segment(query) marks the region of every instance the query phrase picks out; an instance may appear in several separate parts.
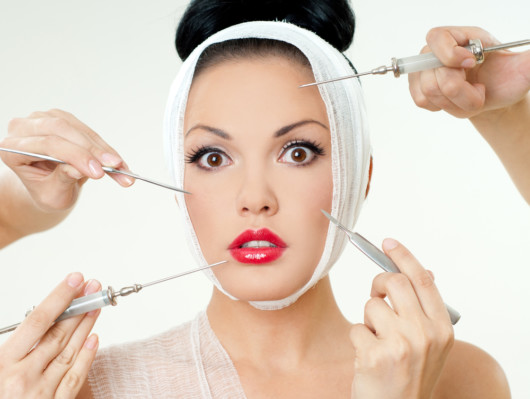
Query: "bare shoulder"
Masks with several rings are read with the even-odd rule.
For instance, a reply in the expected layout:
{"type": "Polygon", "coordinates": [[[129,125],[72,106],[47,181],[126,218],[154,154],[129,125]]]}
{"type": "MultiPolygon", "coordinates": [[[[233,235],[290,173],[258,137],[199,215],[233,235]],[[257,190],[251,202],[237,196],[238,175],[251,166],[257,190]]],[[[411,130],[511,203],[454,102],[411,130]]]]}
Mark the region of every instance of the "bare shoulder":
{"type": "Polygon", "coordinates": [[[433,396],[433,399],[456,399],[463,398],[500,399],[511,398],[509,386],[504,372],[496,360],[483,350],[471,344],[461,341],[456,341],[449,355],[445,366],[433,396]]]}

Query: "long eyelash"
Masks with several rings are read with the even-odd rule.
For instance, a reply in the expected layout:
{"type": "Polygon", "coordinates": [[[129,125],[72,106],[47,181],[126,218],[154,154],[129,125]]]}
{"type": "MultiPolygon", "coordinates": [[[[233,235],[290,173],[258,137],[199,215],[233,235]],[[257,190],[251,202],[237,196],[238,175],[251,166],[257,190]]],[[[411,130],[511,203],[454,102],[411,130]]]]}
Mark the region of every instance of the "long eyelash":
{"type": "Polygon", "coordinates": [[[209,146],[204,146],[204,145],[190,151],[185,157],[185,162],[188,163],[194,163],[198,161],[202,156],[210,152],[215,152],[219,153],[224,154],[224,152],[217,148],[209,146]]]}
{"type": "Polygon", "coordinates": [[[321,145],[318,142],[310,140],[306,140],[294,139],[296,140],[292,140],[285,144],[282,148],[282,153],[291,148],[300,146],[302,147],[306,147],[313,151],[316,155],[320,156],[325,155],[325,152],[321,145]]]}

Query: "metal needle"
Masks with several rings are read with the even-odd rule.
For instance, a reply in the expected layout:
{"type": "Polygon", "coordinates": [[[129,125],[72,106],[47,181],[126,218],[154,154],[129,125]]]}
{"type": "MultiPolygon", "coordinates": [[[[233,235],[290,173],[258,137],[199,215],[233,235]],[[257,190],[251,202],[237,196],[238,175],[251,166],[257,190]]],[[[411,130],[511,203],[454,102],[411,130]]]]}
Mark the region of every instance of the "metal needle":
{"type": "MultiPolygon", "coordinates": [[[[382,67],[375,68],[369,71],[350,75],[318,82],[315,82],[299,86],[299,88],[307,87],[317,85],[329,83],[343,80],[362,76],[367,75],[383,75],[394,70],[394,66],[380,66],[382,67]]],[[[523,40],[501,44],[482,49],[481,50],[482,53],[491,52],[511,48],[522,46],[530,44],[530,40],[523,40]]],[[[426,69],[430,69],[427,66],[426,69]]],[[[398,74],[396,77],[400,76],[398,74]]]]}
{"type": "MultiPolygon", "coordinates": [[[[175,191],[181,192],[187,194],[191,194],[191,193],[179,188],[155,181],[151,179],[145,178],[134,173],[116,169],[111,167],[106,166],[102,166],[103,171],[108,173],[112,173],[126,175],[135,179],[141,180],[155,185],[175,191]]],[[[45,160],[62,164],[66,164],[66,162],[49,156],[28,152],[16,150],[5,148],[0,147],[0,151],[8,152],[23,155],[37,158],[45,160]]]]}

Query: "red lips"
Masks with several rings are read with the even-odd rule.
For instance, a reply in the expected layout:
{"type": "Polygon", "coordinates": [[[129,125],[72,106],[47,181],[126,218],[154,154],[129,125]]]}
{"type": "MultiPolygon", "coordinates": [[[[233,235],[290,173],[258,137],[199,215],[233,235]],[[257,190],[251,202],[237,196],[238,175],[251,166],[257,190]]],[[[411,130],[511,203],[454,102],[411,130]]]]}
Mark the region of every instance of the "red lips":
{"type": "Polygon", "coordinates": [[[240,234],[228,247],[233,258],[240,263],[259,264],[269,263],[274,261],[280,257],[287,246],[280,237],[265,228],[257,230],[247,230],[240,234]]]}

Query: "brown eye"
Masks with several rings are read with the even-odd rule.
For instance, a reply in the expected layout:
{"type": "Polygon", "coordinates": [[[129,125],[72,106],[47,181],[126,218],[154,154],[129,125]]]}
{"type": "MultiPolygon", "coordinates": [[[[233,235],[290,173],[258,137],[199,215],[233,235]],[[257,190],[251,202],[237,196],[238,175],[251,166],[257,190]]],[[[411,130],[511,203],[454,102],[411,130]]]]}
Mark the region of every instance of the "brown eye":
{"type": "Polygon", "coordinates": [[[307,152],[302,148],[296,148],[291,152],[291,156],[292,160],[298,163],[300,163],[304,161],[307,157],[307,152]]]}
{"type": "Polygon", "coordinates": [[[293,146],[293,147],[286,149],[281,155],[279,159],[280,162],[285,163],[296,165],[304,165],[308,164],[314,160],[317,156],[314,151],[306,147],[302,146],[293,146]]]}
{"type": "Polygon", "coordinates": [[[215,169],[229,165],[231,162],[230,158],[222,152],[218,151],[210,151],[205,153],[199,158],[197,162],[199,167],[206,169],[215,169]]]}
{"type": "Polygon", "coordinates": [[[209,154],[206,161],[210,167],[217,167],[221,165],[222,163],[222,157],[220,154],[214,153],[210,153],[212,154],[209,154]]]}

